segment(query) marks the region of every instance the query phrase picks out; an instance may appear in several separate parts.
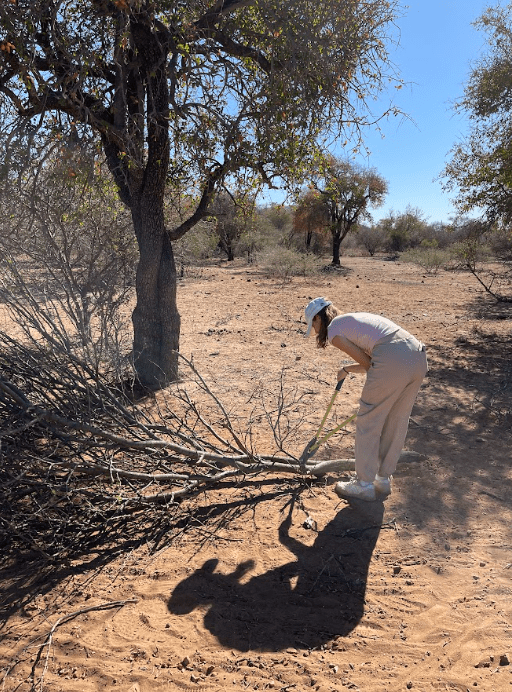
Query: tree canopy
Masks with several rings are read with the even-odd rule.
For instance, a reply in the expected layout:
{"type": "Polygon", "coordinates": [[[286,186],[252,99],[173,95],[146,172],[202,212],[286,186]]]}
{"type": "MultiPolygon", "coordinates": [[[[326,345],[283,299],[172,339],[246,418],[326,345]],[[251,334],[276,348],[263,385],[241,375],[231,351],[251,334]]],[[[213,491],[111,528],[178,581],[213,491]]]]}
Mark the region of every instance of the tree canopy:
{"type": "Polygon", "coordinates": [[[504,6],[488,8],[474,25],[487,34],[487,53],[475,62],[464,91],[464,95],[456,104],[456,111],[468,113],[472,127],[467,137],[453,147],[451,159],[442,173],[446,179],[445,189],[457,192],[455,201],[461,212],[482,211],[491,222],[500,221],[506,224],[512,220],[512,124],[510,120],[510,111],[512,107],[512,2],[504,6]]]}
{"type": "Polygon", "coordinates": [[[333,240],[333,265],[340,265],[340,247],[343,240],[351,229],[355,227],[360,220],[370,218],[369,209],[378,207],[383,203],[388,190],[387,183],[373,168],[367,169],[350,161],[329,156],[320,167],[313,183],[313,187],[317,192],[324,207],[326,216],[333,240]]]}
{"type": "Polygon", "coordinates": [[[136,281],[137,303],[133,314],[135,367],[142,384],[158,388],[177,377],[180,319],[176,302],[176,272],[172,244],[204,217],[216,192],[236,176],[271,184],[281,181],[296,185],[314,163],[320,143],[375,122],[383,113],[373,114],[369,108],[370,98],[396,81],[387,53],[392,24],[400,11],[397,0],[287,0],[283,2],[251,0],[192,0],[186,3],[170,0],[8,0],[0,4],[0,102],[4,156],[7,170],[41,162],[44,147],[81,146],[88,140],[99,144],[124,204],[130,209],[140,252],[136,281]],[[195,204],[179,222],[167,228],[164,213],[164,195],[167,190],[195,192],[195,204]]]}

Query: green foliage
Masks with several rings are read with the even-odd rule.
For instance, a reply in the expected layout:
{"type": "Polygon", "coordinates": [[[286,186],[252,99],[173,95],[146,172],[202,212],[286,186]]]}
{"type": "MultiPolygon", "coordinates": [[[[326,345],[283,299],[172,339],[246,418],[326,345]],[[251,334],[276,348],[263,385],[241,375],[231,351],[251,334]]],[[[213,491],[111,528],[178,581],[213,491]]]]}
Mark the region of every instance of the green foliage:
{"type": "Polygon", "coordinates": [[[273,0],[269,2],[237,0],[227,2],[128,0],[19,0],[0,3],[0,161],[6,161],[7,174],[39,166],[50,148],[64,141],[93,141],[103,152],[122,202],[130,209],[140,254],[137,272],[137,304],[132,314],[134,360],[140,382],[157,389],[178,377],[179,317],[176,296],[176,267],[169,246],[210,215],[210,206],[217,193],[228,185],[235,190],[278,184],[296,191],[318,159],[321,143],[351,136],[357,146],[361,131],[397,109],[392,106],[375,114],[370,106],[384,89],[400,85],[386,51],[394,32],[394,22],[400,11],[399,0],[273,0]],[[185,194],[191,205],[172,228],[165,224],[165,189],[174,197],[185,194]]]}
{"type": "Polygon", "coordinates": [[[391,252],[402,252],[409,248],[420,244],[428,233],[428,225],[424,219],[423,214],[419,209],[408,206],[404,212],[396,213],[392,211],[388,216],[379,222],[379,227],[387,236],[386,249],[391,252]]]}
{"type": "Polygon", "coordinates": [[[429,274],[437,274],[440,269],[446,267],[449,263],[452,256],[450,252],[446,250],[440,250],[435,243],[435,241],[426,241],[426,246],[422,243],[421,247],[411,248],[407,250],[400,255],[400,260],[404,262],[416,264],[422,268],[422,270],[429,274]]]}
{"type": "Polygon", "coordinates": [[[482,242],[481,238],[468,238],[455,242],[450,248],[450,255],[454,260],[458,268],[464,269],[468,269],[473,272],[477,270],[479,264],[489,262],[492,258],[492,254],[490,246],[482,242]]]}
{"type": "Polygon", "coordinates": [[[313,189],[318,193],[320,205],[324,207],[326,220],[332,236],[333,257],[332,264],[339,265],[340,247],[342,242],[349,232],[354,229],[361,220],[371,218],[369,208],[377,208],[383,204],[388,189],[387,182],[373,169],[366,169],[345,159],[338,159],[328,154],[319,164],[313,180],[313,189]]]}
{"type": "Polygon", "coordinates": [[[273,204],[268,206],[256,208],[252,221],[243,239],[246,245],[249,258],[268,248],[273,248],[279,246],[286,247],[289,243],[291,231],[292,215],[292,211],[290,207],[277,204],[273,204]]]}
{"type": "Polygon", "coordinates": [[[481,212],[492,222],[499,222],[507,226],[512,220],[512,123],[510,119],[510,111],[512,107],[512,2],[503,6],[489,7],[475,24],[477,28],[485,32],[487,40],[487,53],[474,63],[463,97],[456,103],[455,110],[469,115],[472,126],[468,135],[452,149],[451,157],[442,174],[445,179],[445,190],[455,193],[455,201],[461,213],[473,211],[481,212]]]}
{"type": "MultiPolygon", "coordinates": [[[[321,0],[315,3],[303,0],[246,3],[242,0],[207,7],[203,1],[153,3],[147,0],[108,3],[61,0],[23,0],[0,3],[0,91],[6,104],[14,105],[12,127],[22,120],[39,129],[42,139],[53,141],[71,131],[80,137],[93,133],[101,142],[124,201],[130,206],[150,170],[160,186],[164,180],[201,191],[198,200],[213,193],[228,176],[251,174],[268,183],[278,177],[291,186],[299,185],[316,158],[318,140],[324,136],[359,135],[361,128],[377,120],[367,103],[386,87],[401,84],[388,60],[387,48],[394,21],[401,10],[397,0],[321,0]]],[[[382,116],[398,111],[392,106],[382,116]]]]}
{"type": "Polygon", "coordinates": [[[421,249],[429,250],[430,249],[436,249],[439,247],[439,243],[436,238],[432,239],[426,239],[426,238],[421,241],[420,246],[421,249]]]}

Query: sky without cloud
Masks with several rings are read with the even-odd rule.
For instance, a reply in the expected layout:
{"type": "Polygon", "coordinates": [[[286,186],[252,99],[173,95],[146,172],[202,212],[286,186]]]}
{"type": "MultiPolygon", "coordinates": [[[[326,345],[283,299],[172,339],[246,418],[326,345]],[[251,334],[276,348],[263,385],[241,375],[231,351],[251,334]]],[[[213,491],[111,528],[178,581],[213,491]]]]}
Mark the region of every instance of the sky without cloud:
{"type": "MultiPolygon", "coordinates": [[[[406,84],[400,92],[386,95],[382,102],[385,106],[391,96],[409,119],[394,117],[381,123],[381,134],[367,130],[365,141],[371,156],[361,156],[356,160],[363,165],[373,167],[388,181],[389,191],[383,206],[373,212],[374,221],[387,216],[391,210],[401,213],[409,205],[422,211],[428,222],[448,222],[456,212],[447,193],[443,192],[439,178],[451,149],[469,129],[467,119],[454,113],[452,105],[462,94],[473,62],[485,51],[485,34],[471,25],[488,7],[499,3],[482,0],[409,0],[403,16],[397,21],[400,37],[399,45],[391,51],[391,56],[406,84]]],[[[335,155],[344,156],[345,150],[332,150],[335,155]]],[[[266,201],[282,201],[278,195],[266,201]]]]}

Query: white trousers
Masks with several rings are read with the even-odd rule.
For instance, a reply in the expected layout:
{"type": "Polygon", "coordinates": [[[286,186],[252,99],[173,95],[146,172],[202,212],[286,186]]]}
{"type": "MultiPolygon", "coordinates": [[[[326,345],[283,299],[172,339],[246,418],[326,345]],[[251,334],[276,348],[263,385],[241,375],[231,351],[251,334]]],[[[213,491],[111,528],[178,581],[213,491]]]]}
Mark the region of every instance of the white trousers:
{"type": "Polygon", "coordinates": [[[372,363],[362,392],[356,424],[355,455],[355,468],[358,478],[363,481],[372,482],[376,475],[389,476],[394,472],[405,441],[409,423],[409,418],[421,383],[428,369],[425,346],[403,329],[374,346],[371,358],[372,363]]]}

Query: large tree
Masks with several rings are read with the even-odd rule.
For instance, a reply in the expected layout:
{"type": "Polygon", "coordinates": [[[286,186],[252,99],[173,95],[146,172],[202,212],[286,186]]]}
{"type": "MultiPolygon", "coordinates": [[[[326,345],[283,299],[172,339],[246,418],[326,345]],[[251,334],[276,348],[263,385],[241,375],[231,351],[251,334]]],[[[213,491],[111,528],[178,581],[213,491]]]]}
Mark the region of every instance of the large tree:
{"type": "Polygon", "coordinates": [[[455,192],[455,202],[462,213],[475,211],[483,213],[489,221],[509,225],[512,220],[512,122],[510,118],[512,107],[512,2],[504,6],[488,8],[474,25],[487,34],[487,51],[473,66],[462,97],[456,104],[456,111],[469,115],[471,128],[468,135],[453,147],[451,159],[444,169],[445,189],[455,192]]]}
{"type": "Polygon", "coordinates": [[[298,183],[312,163],[322,137],[335,137],[375,121],[365,104],[394,78],[386,50],[398,10],[398,0],[268,0],[160,0],[3,0],[0,5],[0,117],[7,139],[6,152],[15,152],[8,166],[21,165],[25,150],[14,147],[16,136],[23,146],[53,144],[68,137],[78,144],[89,136],[99,142],[122,200],[130,210],[140,253],[136,281],[137,302],[133,315],[135,365],[142,384],[160,387],[177,377],[180,319],[176,302],[176,273],[172,244],[208,214],[209,203],[218,189],[236,174],[257,174],[266,184],[278,178],[289,184],[298,183]],[[167,186],[196,191],[196,204],[186,219],[171,228],[165,227],[164,196],[167,186]]]}
{"type": "Polygon", "coordinates": [[[313,184],[314,188],[321,195],[332,236],[332,263],[335,267],[340,265],[340,249],[342,241],[350,231],[355,228],[360,220],[370,218],[369,209],[379,207],[383,203],[388,189],[386,181],[373,169],[368,169],[345,159],[340,159],[330,156],[319,168],[318,174],[313,184]]]}

